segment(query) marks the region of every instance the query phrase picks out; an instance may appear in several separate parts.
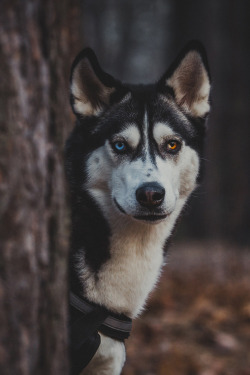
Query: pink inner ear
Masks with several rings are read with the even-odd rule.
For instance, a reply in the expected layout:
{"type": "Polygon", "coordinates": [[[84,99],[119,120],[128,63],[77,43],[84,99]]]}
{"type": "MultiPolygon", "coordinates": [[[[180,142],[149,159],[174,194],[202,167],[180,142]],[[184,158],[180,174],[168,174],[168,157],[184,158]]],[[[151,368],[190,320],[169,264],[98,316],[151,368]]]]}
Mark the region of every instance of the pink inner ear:
{"type": "Polygon", "coordinates": [[[208,74],[200,55],[197,51],[190,51],[185,56],[172,75],[166,82],[174,91],[177,104],[193,116],[202,117],[209,111],[209,102],[210,84],[208,74]]]}
{"type": "Polygon", "coordinates": [[[105,86],[97,76],[94,71],[88,59],[86,58],[78,63],[75,68],[72,75],[71,91],[74,98],[74,104],[73,104],[75,112],[81,115],[97,115],[109,104],[111,92],[112,94],[116,89],[113,87],[109,87],[105,86]]]}

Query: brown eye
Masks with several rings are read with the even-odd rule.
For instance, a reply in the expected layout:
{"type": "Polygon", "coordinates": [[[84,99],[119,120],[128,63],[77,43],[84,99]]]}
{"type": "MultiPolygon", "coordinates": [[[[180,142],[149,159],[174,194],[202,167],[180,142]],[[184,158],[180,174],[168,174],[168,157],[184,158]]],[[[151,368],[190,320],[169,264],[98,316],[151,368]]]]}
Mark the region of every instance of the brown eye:
{"type": "Polygon", "coordinates": [[[167,151],[167,152],[174,153],[178,152],[181,146],[180,142],[175,140],[172,140],[168,141],[166,145],[167,151]]]}

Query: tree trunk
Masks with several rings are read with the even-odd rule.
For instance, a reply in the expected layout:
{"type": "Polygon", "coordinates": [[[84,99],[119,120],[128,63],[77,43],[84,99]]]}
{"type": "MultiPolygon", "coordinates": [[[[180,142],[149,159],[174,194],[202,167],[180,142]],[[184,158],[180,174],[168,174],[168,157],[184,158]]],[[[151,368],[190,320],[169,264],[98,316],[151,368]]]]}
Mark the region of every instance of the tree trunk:
{"type": "Polygon", "coordinates": [[[67,280],[68,218],[65,197],[63,158],[63,144],[72,122],[68,100],[68,81],[70,61],[78,49],[77,43],[72,38],[73,33],[69,26],[76,28],[77,20],[76,3],[68,0],[19,0],[9,1],[1,0],[0,7],[0,168],[0,325],[0,375],[37,374],[68,374],[67,337],[67,280]]]}

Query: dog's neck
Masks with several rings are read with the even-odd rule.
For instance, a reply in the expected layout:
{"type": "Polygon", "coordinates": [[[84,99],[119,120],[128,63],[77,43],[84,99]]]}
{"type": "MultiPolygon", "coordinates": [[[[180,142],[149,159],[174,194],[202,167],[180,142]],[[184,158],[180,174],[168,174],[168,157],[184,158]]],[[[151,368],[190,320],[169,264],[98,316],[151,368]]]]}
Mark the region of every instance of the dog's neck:
{"type": "MultiPolygon", "coordinates": [[[[138,315],[142,309],[148,296],[158,279],[164,259],[163,248],[172,231],[177,218],[184,204],[184,200],[180,200],[175,210],[167,219],[160,223],[156,224],[147,224],[138,222],[125,216],[114,217],[110,223],[111,231],[109,241],[109,255],[97,270],[93,270],[88,261],[88,250],[83,242],[82,250],[77,256],[77,275],[83,287],[84,295],[88,300],[104,306],[111,311],[118,313],[122,313],[132,318],[138,315]]],[[[94,235],[98,236],[98,232],[94,235]]]]}

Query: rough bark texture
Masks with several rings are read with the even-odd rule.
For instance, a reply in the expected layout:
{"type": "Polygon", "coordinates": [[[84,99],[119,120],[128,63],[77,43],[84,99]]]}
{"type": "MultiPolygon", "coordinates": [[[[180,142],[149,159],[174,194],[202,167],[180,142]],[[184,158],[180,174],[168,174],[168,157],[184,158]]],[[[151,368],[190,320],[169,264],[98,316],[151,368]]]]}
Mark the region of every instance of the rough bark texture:
{"type": "Polygon", "coordinates": [[[0,375],[37,374],[68,374],[67,337],[67,271],[68,227],[67,210],[65,201],[64,175],[62,150],[65,138],[72,122],[68,100],[68,81],[70,60],[76,53],[72,46],[78,49],[72,35],[69,25],[76,25],[74,17],[76,3],[65,0],[21,0],[7,1],[1,0],[0,5],[0,200],[0,340],[0,375]]]}

